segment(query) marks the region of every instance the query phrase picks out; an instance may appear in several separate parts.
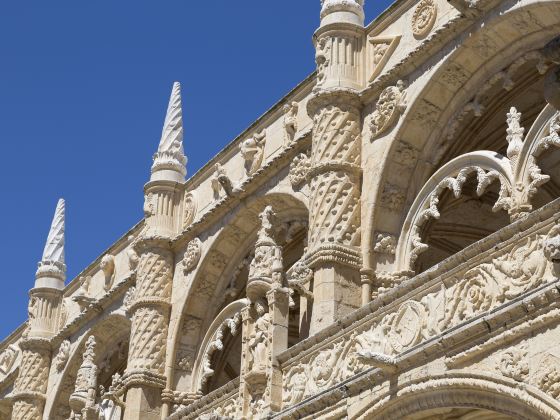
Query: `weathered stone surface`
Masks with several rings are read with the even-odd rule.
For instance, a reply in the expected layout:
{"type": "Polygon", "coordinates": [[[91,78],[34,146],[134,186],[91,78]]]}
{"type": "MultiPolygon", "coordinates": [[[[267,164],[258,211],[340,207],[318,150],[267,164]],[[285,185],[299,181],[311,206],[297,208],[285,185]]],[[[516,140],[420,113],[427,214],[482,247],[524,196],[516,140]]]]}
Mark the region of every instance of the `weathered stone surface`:
{"type": "Polygon", "coordinates": [[[65,287],[64,242],[64,201],[59,202],[29,302],[29,321],[0,344],[0,417],[18,419],[228,419],[232,418],[425,419],[560,419],[560,114],[558,110],[558,6],[552,1],[493,2],[476,0],[398,2],[371,25],[364,26],[363,0],[322,0],[321,23],[314,36],[317,73],[298,86],[187,182],[180,84],[174,84],[149,183],[145,184],[144,218],[65,287]]]}

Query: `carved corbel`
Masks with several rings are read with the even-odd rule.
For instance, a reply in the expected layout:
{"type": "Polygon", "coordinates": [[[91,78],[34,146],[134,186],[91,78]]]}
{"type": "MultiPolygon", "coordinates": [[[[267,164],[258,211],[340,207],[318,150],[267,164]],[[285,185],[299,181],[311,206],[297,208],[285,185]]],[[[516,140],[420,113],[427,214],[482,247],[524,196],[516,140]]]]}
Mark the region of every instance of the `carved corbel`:
{"type": "Polygon", "coordinates": [[[358,357],[362,359],[372,366],[380,369],[384,372],[390,374],[395,372],[398,368],[397,360],[393,357],[382,353],[362,350],[357,353],[358,357]]]}
{"type": "Polygon", "coordinates": [[[217,200],[220,195],[220,189],[223,188],[226,196],[232,195],[233,191],[233,184],[222,165],[216,162],[215,168],[215,172],[214,176],[211,181],[211,185],[214,192],[214,199],[217,200]]]}
{"type": "Polygon", "coordinates": [[[306,287],[313,279],[313,272],[303,261],[299,261],[294,264],[288,273],[288,284],[289,288],[300,293],[301,296],[311,300],[313,299],[313,293],[306,287]]]}
{"type": "Polygon", "coordinates": [[[87,308],[93,303],[95,302],[95,299],[89,296],[89,290],[92,278],[91,276],[80,277],[80,287],[74,296],[72,296],[72,300],[78,304],[82,312],[87,308]]]}

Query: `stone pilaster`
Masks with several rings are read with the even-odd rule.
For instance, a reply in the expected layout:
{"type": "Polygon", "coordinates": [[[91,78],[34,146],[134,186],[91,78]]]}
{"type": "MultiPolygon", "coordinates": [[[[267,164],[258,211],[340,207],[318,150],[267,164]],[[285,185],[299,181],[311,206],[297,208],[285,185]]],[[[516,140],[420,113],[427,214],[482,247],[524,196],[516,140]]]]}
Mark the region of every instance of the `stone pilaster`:
{"type": "Polygon", "coordinates": [[[311,334],[333,323],[342,316],[361,304],[360,280],[361,254],[359,248],[361,177],[361,103],[358,96],[358,91],[362,85],[363,76],[360,71],[364,45],[363,12],[361,1],[324,0],[321,15],[321,26],[315,34],[316,55],[318,76],[315,91],[308,104],[308,113],[314,122],[310,171],[308,177],[311,191],[307,262],[314,271],[313,295],[314,301],[311,325],[311,334]]]}

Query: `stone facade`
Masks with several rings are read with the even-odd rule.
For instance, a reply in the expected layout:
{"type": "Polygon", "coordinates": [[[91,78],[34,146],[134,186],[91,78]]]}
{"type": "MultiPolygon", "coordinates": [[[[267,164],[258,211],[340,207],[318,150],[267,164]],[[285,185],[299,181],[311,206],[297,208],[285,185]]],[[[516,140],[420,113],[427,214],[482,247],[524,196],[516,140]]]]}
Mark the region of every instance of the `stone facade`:
{"type": "Polygon", "coordinates": [[[560,40],[560,3],[556,0],[399,0],[370,25],[364,26],[363,0],[321,0],[321,23],[314,36],[317,70],[195,174],[187,179],[180,84],[173,86],[164,126],[145,192],[144,218],[71,282],[65,285],[64,238],[64,200],[59,202],[29,300],[29,320],[0,344],[0,419],[261,419],[560,419],[560,40]]]}

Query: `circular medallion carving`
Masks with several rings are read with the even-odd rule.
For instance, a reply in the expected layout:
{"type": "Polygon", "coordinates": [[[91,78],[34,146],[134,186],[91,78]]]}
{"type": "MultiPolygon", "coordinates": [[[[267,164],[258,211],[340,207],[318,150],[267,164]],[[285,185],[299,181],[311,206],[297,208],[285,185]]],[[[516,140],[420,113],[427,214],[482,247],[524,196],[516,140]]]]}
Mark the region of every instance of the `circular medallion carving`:
{"type": "Polygon", "coordinates": [[[408,348],[418,343],[421,336],[421,330],[425,320],[425,308],[418,302],[410,301],[401,305],[393,321],[389,335],[391,345],[396,352],[399,353],[408,348]]]}
{"type": "Polygon", "coordinates": [[[200,239],[196,238],[188,243],[186,251],[184,256],[183,263],[183,268],[186,273],[192,271],[197,265],[201,257],[201,243],[200,239]]]}
{"type": "Polygon", "coordinates": [[[196,213],[197,209],[197,205],[196,200],[192,192],[189,192],[185,194],[184,204],[183,219],[183,229],[186,229],[194,220],[196,213]]]}
{"type": "Polygon", "coordinates": [[[429,34],[434,25],[437,15],[437,9],[436,5],[433,0],[421,0],[414,12],[412,18],[412,29],[413,33],[416,38],[422,38],[429,34]]]}

